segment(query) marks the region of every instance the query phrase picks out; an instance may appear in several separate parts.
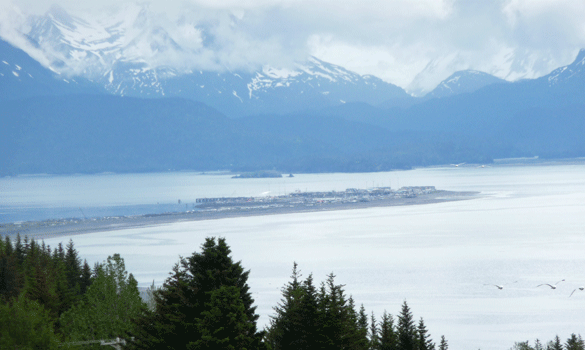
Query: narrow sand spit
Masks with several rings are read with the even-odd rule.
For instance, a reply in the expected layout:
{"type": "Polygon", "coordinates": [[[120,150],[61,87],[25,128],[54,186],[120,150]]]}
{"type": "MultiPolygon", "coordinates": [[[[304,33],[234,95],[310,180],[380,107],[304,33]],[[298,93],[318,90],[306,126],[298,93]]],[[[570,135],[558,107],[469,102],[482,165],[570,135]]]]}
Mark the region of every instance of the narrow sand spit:
{"type": "Polygon", "coordinates": [[[324,203],[316,205],[302,205],[270,207],[262,206],[251,207],[229,206],[207,206],[205,210],[146,215],[110,217],[79,219],[62,219],[16,223],[0,224],[0,235],[13,236],[19,235],[37,239],[51,238],[60,236],[117,230],[172,223],[185,221],[214,220],[237,217],[288,214],[323,211],[361,209],[375,207],[380,207],[429,204],[478,198],[479,192],[436,191],[432,193],[418,195],[413,198],[394,198],[363,202],[337,203],[324,203]]]}

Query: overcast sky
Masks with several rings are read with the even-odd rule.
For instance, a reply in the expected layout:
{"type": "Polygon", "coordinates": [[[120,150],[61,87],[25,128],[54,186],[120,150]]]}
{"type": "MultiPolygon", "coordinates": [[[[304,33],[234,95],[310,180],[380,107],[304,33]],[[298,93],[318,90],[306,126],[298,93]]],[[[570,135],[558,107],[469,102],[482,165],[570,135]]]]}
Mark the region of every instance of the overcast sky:
{"type": "MultiPolygon", "coordinates": [[[[585,0],[385,0],[186,0],[151,0],[149,9],[169,21],[199,22],[212,28],[217,50],[227,51],[222,57],[236,66],[248,63],[253,65],[260,64],[286,65],[310,55],[345,67],[361,74],[373,74],[391,83],[413,90],[424,88],[445,78],[456,70],[473,69],[484,71],[512,81],[525,76],[531,78],[549,73],[552,69],[571,63],[579,49],[585,47],[585,0]],[[513,68],[507,60],[513,55],[519,58],[513,68]]],[[[72,13],[91,12],[122,5],[125,0],[57,0],[53,1],[72,13]]],[[[0,10],[17,8],[24,13],[44,14],[51,4],[51,0],[0,0],[0,10]]],[[[0,15],[0,21],[8,21],[0,15]]]]}

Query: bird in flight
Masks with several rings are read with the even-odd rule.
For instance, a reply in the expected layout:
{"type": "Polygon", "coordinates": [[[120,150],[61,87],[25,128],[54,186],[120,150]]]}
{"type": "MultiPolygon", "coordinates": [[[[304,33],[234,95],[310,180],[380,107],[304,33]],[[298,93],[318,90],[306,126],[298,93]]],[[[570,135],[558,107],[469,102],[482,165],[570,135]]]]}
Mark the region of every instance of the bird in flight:
{"type": "Polygon", "coordinates": [[[582,287],[579,287],[573,290],[569,297],[571,297],[575,291],[579,290],[581,291],[585,290],[585,287],[581,286],[582,287]]]}
{"type": "Polygon", "coordinates": [[[558,284],[566,280],[564,279],[560,281],[559,281],[552,285],[547,283],[538,285],[537,287],[539,287],[545,285],[549,286],[552,289],[556,289],[558,284]]]}
{"type": "MultiPolygon", "coordinates": [[[[494,286],[500,290],[501,290],[505,287],[503,285],[491,284],[483,284],[485,285],[494,286]]],[[[513,283],[517,283],[519,281],[513,281],[515,282],[511,282],[513,283]]]]}
{"type": "Polygon", "coordinates": [[[487,284],[483,284],[485,285],[494,286],[498,288],[500,290],[501,290],[505,287],[503,285],[487,284]]]}
{"type": "Polygon", "coordinates": [[[450,164],[453,166],[458,167],[466,163],[464,162],[462,163],[454,164],[450,164]]]}

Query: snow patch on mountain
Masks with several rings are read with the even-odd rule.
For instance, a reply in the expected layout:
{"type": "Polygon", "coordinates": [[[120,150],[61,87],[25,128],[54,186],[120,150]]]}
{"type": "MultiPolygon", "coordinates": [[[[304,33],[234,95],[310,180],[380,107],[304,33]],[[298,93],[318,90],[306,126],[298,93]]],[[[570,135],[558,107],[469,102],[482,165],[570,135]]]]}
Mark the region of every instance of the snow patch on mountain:
{"type": "Polygon", "coordinates": [[[440,98],[465,93],[471,93],[485,86],[506,81],[483,72],[472,70],[462,71],[456,72],[452,75],[443,81],[432,91],[426,97],[440,98]]]}
{"type": "Polygon", "coordinates": [[[574,62],[567,66],[561,67],[551,72],[546,78],[548,82],[549,86],[553,86],[565,81],[567,81],[580,76],[585,76],[585,50],[580,50],[574,62]]]}

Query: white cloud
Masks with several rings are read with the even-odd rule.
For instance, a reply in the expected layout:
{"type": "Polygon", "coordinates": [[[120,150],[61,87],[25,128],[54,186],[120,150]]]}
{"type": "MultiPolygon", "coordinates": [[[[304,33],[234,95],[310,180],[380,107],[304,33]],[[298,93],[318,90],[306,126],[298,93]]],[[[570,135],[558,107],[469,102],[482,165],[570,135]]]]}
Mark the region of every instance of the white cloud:
{"type": "MultiPolygon", "coordinates": [[[[508,0],[484,1],[449,0],[344,0],[152,0],[150,10],[158,14],[155,19],[187,53],[186,55],[153,55],[153,62],[214,69],[256,68],[268,64],[282,68],[291,67],[293,62],[311,55],[362,74],[373,74],[389,82],[418,91],[428,90],[458,69],[477,69],[508,79],[529,78],[545,74],[558,66],[570,63],[579,48],[585,47],[585,2],[581,0],[508,0]]],[[[124,6],[128,1],[110,0],[56,0],[60,5],[73,13],[94,12],[100,9],[124,6]]],[[[50,7],[46,0],[14,0],[20,9],[39,14],[43,13],[50,7]]],[[[15,35],[6,27],[15,27],[14,19],[0,24],[3,37],[15,35]]],[[[0,0],[0,9],[8,8],[9,0],[0,0]]]]}

